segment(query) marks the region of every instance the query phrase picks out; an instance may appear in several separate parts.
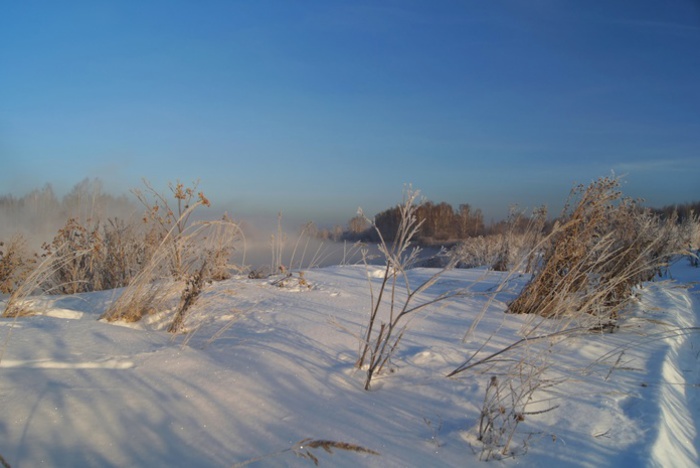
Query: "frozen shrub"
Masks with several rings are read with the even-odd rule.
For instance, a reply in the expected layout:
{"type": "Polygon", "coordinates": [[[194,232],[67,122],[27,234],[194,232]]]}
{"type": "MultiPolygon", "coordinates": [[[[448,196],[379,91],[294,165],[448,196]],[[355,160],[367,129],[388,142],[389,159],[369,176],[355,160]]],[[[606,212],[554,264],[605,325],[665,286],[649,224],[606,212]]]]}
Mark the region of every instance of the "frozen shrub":
{"type": "Polygon", "coordinates": [[[494,264],[498,256],[500,244],[499,236],[495,235],[485,236],[473,237],[461,243],[458,247],[460,262],[458,266],[461,268],[473,268],[483,266],[490,266],[494,264]]]}
{"type": "Polygon", "coordinates": [[[50,281],[58,287],[52,292],[67,294],[71,294],[116,288],[126,286],[145,265],[152,254],[149,247],[147,234],[140,231],[138,227],[115,218],[102,225],[89,219],[83,224],[78,218],[70,218],[58,232],[50,244],[43,244],[44,255],[50,254],[54,257],[55,268],[50,281]]]}
{"type": "MultiPolygon", "coordinates": [[[[201,192],[194,198],[194,189],[185,189],[180,183],[170,186],[176,201],[178,217],[169,207],[167,198],[150,189],[150,193],[155,199],[144,219],[151,228],[148,233],[151,237],[147,244],[155,246],[146,263],[121,294],[109,307],[102,317],[109,321],[121,320],[131,322],[140,320],[147,315],[172,309],[175,298],[180,297],[173,320],[167,331],[180,332],[188,313],[199,299],[206,285],[214,280],[227,278],[232,267],[228,262],[231,254],[238,242],[246,242],[239,226],[227,217],[217,221],[188,222],[191,215],[200,205],[208,206],[209,202],[201,192]]],[[[140,198],[145,203],[148,198],[141,193],[140,198]]]]}
{"type": "Polygon", "coordinates": [[[691,266],[697,267],[700,266],[700,217],[691,210],[690,210],[688,214],[683,218],[679,226],[680,234],[684,246],[687,246],[688,250],[688,258],[691,266]]]}
{"type": "Polygon", "coordinates": [[[539,260],[539,247],[545,237],[547,211],[545,207],[541,207],[534,210],[529,217],[513,208],[501,231],[485,236],[473,237],[461,242],[456,250],[460,259],[459,268],[467,268],[485,266],[497,271],[509,271],[515,269],[527,273],[533,272],[539,260]]]}
{"type": "Polygon", "coordinates": [[[66,294],[72,294],[103,289],[102,278],[102,268],[104,264],[104,246],[98,223],[82,224],[75,218],[70,218],[58,232],[51,243],[44,245],[45,254],[53,254],[55,266],[52,280],[57,284],[58,292],[66,294]]]}
{"type": "Polygon", "coordinates": [[[20,236],[15,236],[7,243],[0,241],[0,293],[9,294],[16,290],[19,285],[26,280],[37,262],[35,257],[29,255],[24,238],[20,236]]]}
{"type": "Polygon", "coordinates": [[[183,278],[187,276],[184,270],[184,259],[187,255],[186,250],[189,246],[186,242],[183,234],[188,227],[190,217],[198,206],[210,206],[210,202],[201,191],[197,192],[198,182],[194,183],[192,187],[186,187],[179,181],[168,185],[174,201],[154,189],[148,181],[144,180],[145,191],[136,189],[132,191],[138,199],[146,208],[146,213],[143,218],[144,223],[151,224],[154,243],[165,243],[170,250],[169,261],[172,275],[177,278],[183,278]]]}
{"type": "Polygon", "coordinates": [[[15,288],[11,293],[5,304],[5,308],[2,313],[2,317],[15,317],[35,314],[34,305],[28,300],[32,295],[51,293],[60,290],[61,285],[53,282],[56,275],[56,271],[62,268],[64,264],[72,263],[77,257],[79,257],[85,253],[83,252],[70,251],[60,257],[50,253],[37,257],[37,262],[33,262],[31,270],[27,276],[22,281],[17,283],[15,288]]]}
{"type": "Polygon", "coordinates": [[[187,313],[198,299],[204,288],[206,283],[206,278],[210,276],[208,269],[206,259],[199,269],[191,274],[187,278],[185,287],[181,295],[179,304],[177,308],[175,316],[168,328],[167,331],[171,333],[176,333],[180,331],[182,327],[187,313]]]}
{"type": "Polygon", "coordinates": [[[102,283],[105,289],[112,289],[127,286],[131,281],[146,265],[153,253],[153,247],[149,240],[149,233],[142,230],[136,224],[126,223],[119,218],[110,219],[103,227],[102,240],[104,250],[103,263],[101,268],[102,278],[102,283]]]}
{"type": "Polygon", "coordinates": [[[663,222],[649,211],[641,209],[636,202],[622,196],[617,178],[601,178],[585,188],[580,186],[572,191],[572,197],[578,197],[578,202],[573,209],[567,210],[553,232],[539,269],[517,298],[508,306],[511,313],[539,314],[545,317],[555,317],[583,312],[602,320],[614,320],[631,298],[634,286],[651,279],[664,267],[670,255],[679,251],[679,237],[672,221],[663,222]]]}

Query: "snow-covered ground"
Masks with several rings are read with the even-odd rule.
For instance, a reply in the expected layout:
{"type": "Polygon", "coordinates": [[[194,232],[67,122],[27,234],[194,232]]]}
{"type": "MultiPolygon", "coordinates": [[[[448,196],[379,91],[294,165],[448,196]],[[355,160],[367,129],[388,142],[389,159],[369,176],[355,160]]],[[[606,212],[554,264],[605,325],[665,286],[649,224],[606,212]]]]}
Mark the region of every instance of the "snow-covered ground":
{"type": "MultiPolygon", "coordinates": [[[[354,368],[360,334],[370,312],[368,281],[380,282],[362,266],[329,267],[304,271],[311,288],[272,285],[270,280],[235,279],[214,284],[187,321],[191,334],[174,337],[162,331],[167,316],[154,316],[147,322],[126,327],[97,320],[118,291],[35,299],[38,316],[0,320],[0,455],[13,467],[58,466],[169,466],[226,467],[249,462],[248,466],[313,466],[312,454],[322,466],[430,467],[470,466],[489,455],[477,435],[490,377],[518,361],[518,353],[537,353],[545,372],[536,376],[537,389],[516,429],[506,457],[491,456],[497,466],[698,466],[700,405],[700,300],[698,296],[700,272],[681,260],[672,269],[672,279],[645,284],[635,309],[616,332],[573,337],[555,345],[546,342],[519,348],[492,364],[475,367],[450,379],[445,376],[475,353],[480,359],[521,339],[521,328],[531,318],[504,314],[505,306],[527,279],[522,277],[487,302],[506,274],[474,270],[448,271],[421,299],[425,300],[449,290],[470,287],[473,294],[424,310],[413,319],[388,371],[375,378],[371,392],[363,390],[363,372],[354,368]],[[344,442],[376,451],[377,455],[329,446],[333,454],[314,444],[301,448],[304,439],[344,442]],[[465,341],[465,333],[484,310],[484,314],[465,341]]],[[[411,283],[428,277],[436,270],[416,268],[408,273],[411,283]]]]}

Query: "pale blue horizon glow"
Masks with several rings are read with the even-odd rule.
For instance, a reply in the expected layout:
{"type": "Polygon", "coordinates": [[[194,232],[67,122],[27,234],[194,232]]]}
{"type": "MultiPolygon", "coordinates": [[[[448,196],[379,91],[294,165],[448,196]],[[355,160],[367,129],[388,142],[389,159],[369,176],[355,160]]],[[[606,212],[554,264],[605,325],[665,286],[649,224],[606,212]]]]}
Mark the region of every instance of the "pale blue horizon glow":
{"type": "Polygon", "coordinates": [[[624,175],[624,193],[654,206],[700,200],[700,7],[693,0],[597,2],[553,1],[529,2],[307,1],[213,1],[15,2],[4,5],[0,23],[0,194],[21,194],[50,182],[59,194],[86,177],[100,177],[109,193],[122,194],[140,186],[142,177],[164,190],[169,180],[200,181],[200,187],[218,208],[239,216],[283,215],[325,224],[345,223],[361,205],[369,215],[398,203],[405,183],[410,183],[433,202],[468,203],[483,210],[487,219],[503,217],[512,203],[526,209],[545,204],[558,211],[572,186],[612,174],[624,175]]]}

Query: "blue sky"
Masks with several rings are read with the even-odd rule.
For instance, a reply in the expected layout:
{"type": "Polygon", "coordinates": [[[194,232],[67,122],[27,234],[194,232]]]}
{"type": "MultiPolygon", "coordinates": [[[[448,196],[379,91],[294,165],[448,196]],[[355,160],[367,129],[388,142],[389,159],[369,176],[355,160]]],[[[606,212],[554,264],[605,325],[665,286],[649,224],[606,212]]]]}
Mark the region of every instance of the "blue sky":
{"type": "Polygon", "coordinates": [[[572,186],[614,173],[624,175],[624,192],[655,206],[700,199],[700,4],[695,0],[563,1],[200,1],[26,1],[3,4],[0,22],[0,193],[22,194],[49,181],[60,194],[86,177],[99,177],[110,192],[123,193],[139,185],[143,176],[162,189],[172,180],[196,180],[218,208],[239,216],[276,214],[323,223],[344,223],[360,205],[370,214],[398,203],[404,183],[411,183],[429,199],[482,208],[488,218],[502,217],[513,203],[527,209],[544,203],[558,211],[572,186]]]}

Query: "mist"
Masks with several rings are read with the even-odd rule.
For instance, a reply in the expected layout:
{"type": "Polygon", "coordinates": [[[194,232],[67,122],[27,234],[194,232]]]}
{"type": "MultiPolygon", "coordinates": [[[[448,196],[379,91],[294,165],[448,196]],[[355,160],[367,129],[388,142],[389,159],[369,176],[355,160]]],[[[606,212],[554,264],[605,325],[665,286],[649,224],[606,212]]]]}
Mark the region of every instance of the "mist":
{"type": "Polygon", "coordinates": [[[0,240],[7,240],[16,236],[22,236],[31,250],[38,252],[43,243],[49,243],[70,218],[74,218],[84,222],[95,222],[118,218],[126,222],[134,221],[142,210],[136,202],[129,199],[126,195],[115,196],[104,193],[100,179],[85,179],[73,187],[66,195],[59,197],[49,183],[22,196],[17,197],[10,194],[0,196],[0,240]]]}
{"type": "MultiPolygon", "coordinates": [[[[0,195],[0,241],[8,241],[14,237],[21,236],[31,252],[41,253],[43,243],[50,243],[70,218],[74,218],[85,224],[104,223],[117,218],[128,224],[141,224],[146,207],[132,194],[111,195],[105,192],[101,180],[85,178],[64,195],[60,197],[49,183],[20,196],[9,194],[0,195]]],[[[277,216],[247,216],[239,218],[223,209],[202,207],[194,212],[191,222],[219,219],[225,214],[241,227],[245,239],[236,247],[231,262],[243,270],[250,269],[274,274],[279,263],[288,269],[296,269],[341,264],[354,264],[362,260],[359,248],[352,243],[320,238],[315,223],[308,221],[303,223],[296,219],[287,219],[281,214],[277,216]]]]}
{"type": "MultiPolygon", "coordinates": [[[[281,244],[277,242],[277,234],[269,234],[266,238],[263,234],[250,239],[246,238],[245,251],[238,251],[233,258],[234,264],[247,266],[251,270],[264,274],[275,274],[281,271],[276,271],[278,264],[283,266],[286,270],[296,270],[333,265],[352,264],[362,263],[362,257],[359,245],[352,242],[337,241],[314,238],[306,234],[285,234],[281,244]]],[[[372,252],[377,248],[371,248],[372,252]]]]}

